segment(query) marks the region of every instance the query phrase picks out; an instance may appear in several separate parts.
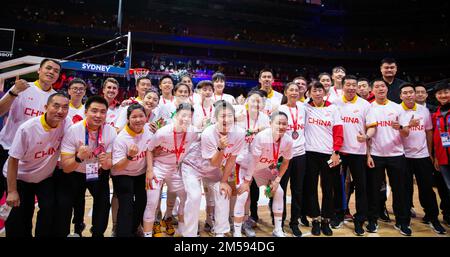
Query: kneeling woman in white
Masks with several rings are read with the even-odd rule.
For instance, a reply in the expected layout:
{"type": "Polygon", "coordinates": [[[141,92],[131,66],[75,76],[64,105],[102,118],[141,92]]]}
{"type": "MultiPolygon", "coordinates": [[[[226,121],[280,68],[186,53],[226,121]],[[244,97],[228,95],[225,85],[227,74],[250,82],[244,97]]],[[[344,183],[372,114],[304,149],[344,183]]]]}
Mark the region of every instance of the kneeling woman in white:
{"type": "MultiPolygon", "coordinates": [[[[214,214],[215,218],[214,231],[217,237],[223,237],[225,233],[229,232],[230,228],[228,220],[229,214],[229,208],[231,192],[231,188],[228,183],[228,179],[235,165],[237,156],[241,151],[245,144],[245,130],[235,125],[235,114],[233,106],[224,100],[221,100],[215,103],[215,113],[216,124],[210,126],[205,129],[201,136],[201,146],[202,158],[206,160],[204,164],[203,173],[204,182],[212,193],[214,197],[215,207],[214,214]]],[[[199,201],[196,207],[199,208],[199,201]]]]}
{"type": "Polygon", "coordinates": [[[146,116],[144,107],[139,104],[132,104],[127,109],[127,115],[128,123],[115,139],[113,146],[113,158],[112,177],[114,186],[114,190],[117,194],[119,201],[119,207],[117,216],[117,236],[122,237],[130,237],[136,234],[137,229],[141,222],[146,203],[145,181],[146,161],[146,153],[153,135],[146,127],[146,116]]]}
{"type": "Polygon", "coordinates": [[[184,185],[181,176],[179,167],[190,146],[199,136],[195,133],[191,124],[193,109],[190,104],[181,104],[177,107],[174,123],[165,126],[157,131],[149,146],[147,154],[147,164],[148,166],[146,174],[147,204],[144,214],[144,236],[152,236],[152,229],[155,218],[155,213],[158,203],[163,180],[167,183],[169,192],[176,192],[180,200],[179,224],[178,227],[180,233],[182,232],[183,224],[183,209],[185,197],[184,185]]]}
{"type": "MultiPolygon", "coordinates": [[[[244,208],[248,195],[249,187],[253,175],[258,187],[266,185],[270,186],[270,193],[273,197],[272,209],[274,214],[275,228],[272,234],[277,237],[285,237],[281,226],[283,210],[283,190],[279,185],[281,178],[288,168],[289,162],[293,155],[293,140],[285,133],[288,127],[288,118],[286,114],[282,112],[276,112],[271,115],[271,127],[264,130],[257,134],[250,147],[251,159],[242,160],[241,167],[239,174],[239,178],[237,182],[238,196],[234,212],[236,218],[243,215],[244,208]],[[279,168],[277,167],[278,159],[283,156],[283,160],[279,168]]],[[[235,236],[240,236],[240,227],[236,227],[239,223],[235,224],[235,236]]]]}

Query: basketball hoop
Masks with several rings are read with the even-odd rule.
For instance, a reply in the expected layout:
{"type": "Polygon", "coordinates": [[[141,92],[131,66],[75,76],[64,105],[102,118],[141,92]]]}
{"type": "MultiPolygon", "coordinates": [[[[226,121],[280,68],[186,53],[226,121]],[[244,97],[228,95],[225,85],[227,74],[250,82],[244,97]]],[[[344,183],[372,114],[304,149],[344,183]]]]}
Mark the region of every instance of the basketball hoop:
{"type": "Polygon", "coordinates": [[[140,78],[145,77],[149,74],[149,70],[145,68],[137,68],[133,69],[134,78],[136,79],[136,80],[140,78]]]}

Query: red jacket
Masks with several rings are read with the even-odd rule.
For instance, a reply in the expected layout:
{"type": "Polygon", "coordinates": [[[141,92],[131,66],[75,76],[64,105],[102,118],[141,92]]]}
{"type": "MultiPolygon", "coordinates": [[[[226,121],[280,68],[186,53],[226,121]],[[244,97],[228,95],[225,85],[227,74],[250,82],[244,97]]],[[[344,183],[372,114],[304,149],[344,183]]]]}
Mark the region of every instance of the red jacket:
{"type": "MultiPolygon", "coordinates": [[[[441,106],[439,106],[436,112],[432,114],[433,132],[433,139],[434,155],[438,160],[439,165],[448,165],[449,163],[450,149],[448,148],[443,148],[441,140],[440,133],[441,132],[445,131],[445,125],[450,114],[450,109],[447,113],[444,118],[441,114],[441,106]],[[439,130],[437,124],[438,119],[439,119],[440,127],[440,131],[439,130]]],[[[447,132],[449,132],[450,134],[450,127],[448,123],[447,125],[447,132]]]]}

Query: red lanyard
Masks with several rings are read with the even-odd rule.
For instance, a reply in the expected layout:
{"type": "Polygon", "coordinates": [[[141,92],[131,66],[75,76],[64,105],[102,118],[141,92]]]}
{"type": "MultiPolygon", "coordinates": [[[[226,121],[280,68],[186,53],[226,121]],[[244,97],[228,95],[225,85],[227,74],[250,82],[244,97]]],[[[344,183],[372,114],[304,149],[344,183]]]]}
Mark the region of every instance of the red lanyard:
{"type": "Polygon", "coordinates": [[[277,146],[277,150],[275,147],[275,143],[272,144],[273,148],[273,152],[274,164],[276,166],[278,161],[279,151],[281,142],[281,138],[280,138],[278,143],[277,146]]]}
{"type": "MultiPolygon", "coordinates": [[[[203,106],[204,101],[203,103],[202,101],[202,107],[203,113],[205,117],[207,116],[206,112],[203,106]]],[[[211,114],[212,110],[212,104],[210,107],[209,114],[211,114]]]]}
{"type": "MultiPolygon", "coordinates": [[[[162,97],[164,105],[165,103],[166,105],[166,101],[164,97],[162,97]]],[[[173,100],[173,95],[170,101],[171,103],[173,100]]]]}
{"type": "MultiPolygon", "coordinates": [[[[247,128],[249,131],[250,127],[250,119],[249,112],[247,109],[247,128]]],[[[258,111],[256,119],[254,124],[253,125],[253,130],[255,129],[259,116],[259,111],[258,111]]]]}
{"type": "Polygon", "coordinates": [[[173,130],[174,140],[174,144],[176,159],[176,164],[178,167],[180,157],[182,152],[184,151],[183,147],[185,143],[186,134],[188,133],[184,132],[183,135],[181,143],[179,148],[177,148],[177,136],[175,130],[175,125],[174,127],[174,132],[173,130]]]}
{"type": "MultiPolygon", "coordinates": [[[[89,146],[89,132],[87,120],[85,122],[85,145],[88,146],[89,146]]],[[[100,126],[98,130],[97,139],[97,145],[98,147],[101,143],[102,145],[102,126],[100,126]]]]}
{"type": "Polygon", "coordinates": [[[289,111],[291,115],[291,117],[293,121],[293,128],[294,126],[293,130],[295,131],[297,130],[298,118],[298,110],[297,106],[295,107],[296,111],[296,113],[295,120],[293,114],[290,107],[288,106],[289,111]]]}
{"type": "MultiPolygon", "coordinates": [[[[217,100],[216,99],[216,95],[214,93],[214,99],[215,103],[217,100]]],[[[221,101],[223,97],[223,94],[221,94],[220,99],[221,101]]]]}

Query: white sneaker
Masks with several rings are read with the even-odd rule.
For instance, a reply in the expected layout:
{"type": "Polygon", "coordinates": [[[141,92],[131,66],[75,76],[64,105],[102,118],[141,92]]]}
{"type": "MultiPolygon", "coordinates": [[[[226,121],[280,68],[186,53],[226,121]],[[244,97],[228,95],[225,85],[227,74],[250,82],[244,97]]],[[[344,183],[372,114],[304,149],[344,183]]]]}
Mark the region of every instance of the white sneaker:
{"type": "Polygon", "coordinates": [[[223,233],[217,233],[216,232],[215,237],[225,237],[225,234],[223,233]]]}
{"type": "Polygon", "coordinates": [[[283,231],[281,230],[273,230],[272,235],[275,237],[286,237],[283,231]]]}
{"type": "Polygon", "coordinates": [[[242,233],[239,233],[235,232],[234,234],[233,232],[233,237],[242,237],[242,233]]]}
{"type": "Polygon", "coordinates": [[[256,234],[250,222],[245,221],[242,227],[242,230],[244,234],[248,237],[256,237],[256,234]]]}

